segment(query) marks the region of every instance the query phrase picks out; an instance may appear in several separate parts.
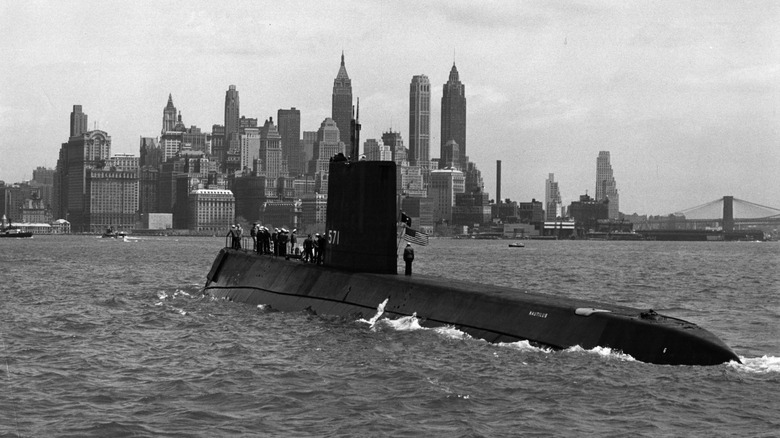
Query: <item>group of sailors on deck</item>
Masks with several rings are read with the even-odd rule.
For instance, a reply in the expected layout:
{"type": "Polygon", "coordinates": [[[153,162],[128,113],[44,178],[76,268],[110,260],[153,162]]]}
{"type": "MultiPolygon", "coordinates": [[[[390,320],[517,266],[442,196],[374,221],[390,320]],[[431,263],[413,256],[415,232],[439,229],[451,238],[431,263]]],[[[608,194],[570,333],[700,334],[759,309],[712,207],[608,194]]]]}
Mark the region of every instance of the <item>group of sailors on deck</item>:
{"type": "MultiPolygon", "coordinates": [[[[324,234],[316,233],[314,237],[309,233],[302,246],[302,252],[297,243],[297,229],[290,231],[284,228],[275,228],[271,230],[267,227],[254,223],[250,231],[253,244],[253,251],[259,254],[273,255],[288,258],[292,255],[299,257],[305,263],[312,263],[323,264],[328,239],[324,234]]],[[[228,235],[231,239],[231,248],[236,249],[241,249],[243,230],[240,224],[232,225],[228,235]]]]}

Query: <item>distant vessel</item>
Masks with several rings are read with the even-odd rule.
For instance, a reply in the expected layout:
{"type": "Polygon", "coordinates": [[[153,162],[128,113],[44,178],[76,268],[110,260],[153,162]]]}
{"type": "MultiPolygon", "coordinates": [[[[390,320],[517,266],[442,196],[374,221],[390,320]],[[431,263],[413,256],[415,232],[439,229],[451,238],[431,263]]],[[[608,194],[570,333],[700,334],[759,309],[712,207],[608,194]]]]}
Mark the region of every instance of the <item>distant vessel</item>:
{"type": "Polygon", "coordinates": [[[511,243],[507,246],[514,248],[521,248],[525,246],[522,242],[513,242],[515,243],[511,243]]]}
{"type": "Polygon", "coordinates": [[[106,231],[100,236],[103,238],[123,238],[128,234],[126,233],[127,232],[114,230],[112,226],[106,229],[106,231]]]}
{"type": "Polygon", "coordinates": [[[29,238],[33,237],[33,232],[26,232],[14,226],[9,226],[4,228],[0,228],[0,238],[29,238]]]}
{"type": "MultiPolygon", "coordinates": [[[[375,315],[380,307],[385,316],[393,318],[416,315],[425,327],[452,326],[474,337],[493,342],[511,342],[526,340],[535,345],[556,349],[564,349],[577,346],[587,349],[602,347],[625,353],[640,361],[658,364],[691,365],[715,365],[740,359],[729,347],[712,333],[690,322],[659,314],[649,309],[639,309],[557,296],[532,293],[516,289],[421,275],[397,275],[399,240],[396,231],[400,218],[396,195],[396,164],[391,161],[349,161],[344,156],[330,161],[326,226],[328,242],[323,265],[308,264],[240,249],[223,248],[218,253],[207,276],[203,294],[252,305],[264,305],[283,311],[309,311],[314,313],[336,315],[358,319],[375,315]]],[[[360,124],[353,120],[352,148],[359,143],[359,137],[354,128],[360,124]]]]}
{"type": "Polygon", "coordinates": [[[31,238],[34,234],[31,232],[24,231],[17,227],[12,225],[11,221],[7,218],[4,214],[0,220],[0,238],[31,238]]]}

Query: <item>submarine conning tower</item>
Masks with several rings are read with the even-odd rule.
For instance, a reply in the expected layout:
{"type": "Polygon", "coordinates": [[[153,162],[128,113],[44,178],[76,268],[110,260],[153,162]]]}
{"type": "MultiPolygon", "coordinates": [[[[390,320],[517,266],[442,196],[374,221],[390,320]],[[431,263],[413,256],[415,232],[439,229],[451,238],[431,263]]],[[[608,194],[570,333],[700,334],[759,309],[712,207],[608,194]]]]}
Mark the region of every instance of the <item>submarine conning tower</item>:
{"type": "Polygon", "coordinates": [[[326,229],[328,244],[325,254],[325,263],[329,266],[351,271],[386,274],[397,274],[397,222],[398,212],[396,202],[396,164],[392,161],[350,161],[333,159],[329,164],[329,174],[326,229]]]}

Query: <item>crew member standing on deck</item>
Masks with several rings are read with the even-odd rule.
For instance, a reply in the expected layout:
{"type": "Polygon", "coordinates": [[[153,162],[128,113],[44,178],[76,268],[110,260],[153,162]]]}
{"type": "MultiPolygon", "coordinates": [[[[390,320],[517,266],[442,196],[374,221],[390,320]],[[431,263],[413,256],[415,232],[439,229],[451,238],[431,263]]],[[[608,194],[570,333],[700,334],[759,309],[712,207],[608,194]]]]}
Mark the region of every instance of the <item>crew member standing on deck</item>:
{"type": "Polygon", "coordinates": [[[317,264],[324,264],[325,253],[327,245],[327,238],[324,233],[317,238],[317,264]]]}
{"type": "Polygon", "coordinates": [[[412,273],[412,263],[414,259],[414,252],[412,247],[410,243],[407,243],[403,253],[403,258],[405,262],[406,266],[405,271],[405,275],[410,276],[412,273]]]}

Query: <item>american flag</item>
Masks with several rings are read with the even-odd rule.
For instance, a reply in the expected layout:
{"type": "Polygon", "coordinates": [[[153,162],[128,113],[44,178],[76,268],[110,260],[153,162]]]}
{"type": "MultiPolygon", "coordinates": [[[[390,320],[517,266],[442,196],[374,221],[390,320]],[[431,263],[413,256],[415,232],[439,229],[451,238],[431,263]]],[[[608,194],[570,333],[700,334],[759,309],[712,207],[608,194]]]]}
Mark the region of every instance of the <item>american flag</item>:
{"type": "Polygon", "coordinates": [[[428,245],[428,235],[420,231],[418,231],[408,227],[405,227],[405,230],[403,238],[407,241],[419,245],[424,246],[428,245]]]}

